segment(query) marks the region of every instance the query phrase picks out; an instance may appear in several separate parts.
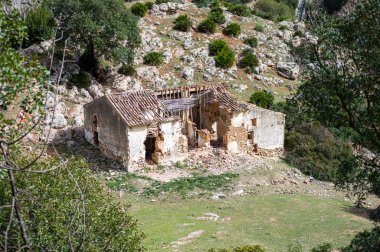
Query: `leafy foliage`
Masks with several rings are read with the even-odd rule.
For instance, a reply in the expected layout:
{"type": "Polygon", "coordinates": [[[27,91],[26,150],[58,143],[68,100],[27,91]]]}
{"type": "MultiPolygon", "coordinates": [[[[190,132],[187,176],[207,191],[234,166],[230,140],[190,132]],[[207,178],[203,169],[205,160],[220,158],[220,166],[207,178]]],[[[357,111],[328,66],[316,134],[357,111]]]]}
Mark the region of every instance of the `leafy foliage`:
{"type": "Polygon", "coordinates": [[[216,27],[216,26],[215,22],[209,19],[205,19],[197,26],[197,30],[200,32],[204,33],[211,34],[215,33],[216,27]]]}
{"type": "Polygon", "coordinates": [[[248,37],[250,38],[246,38],[244,41],[244,44],[246,44],[253,48],[257,47],[258,43],[258,41],[256,37],[248,37]]]}
{"type": "Polygon", "coordinates": [[[226,173],[218,175],[212,175],[204,176],[196,175],[190,178],[182,178],[178,179],[168,182],[164,183],[156,181],[150,187],[145,189],[144,194],[149,196],[154,195],[152,196],[157,196],[161,192],[167,192],[178,193],[183,195],[196,189],[199,189],[209,191],[225,188],[237,178],[239,174],[231,173],[226,173]]]}
{"type": "Polygon", "coordinates": [[[130,65],[124,64],[118,69],[118,73],[121,74],[128,76],[134,76],[136,75],[136,71],[134,67],[130,65]]]}
{"type": "Polygon", "coordinates": [[[235,55],[233,51],[233,50],[228,47],[226,48],[224,48],[219,51],[214,58],[216,65],[217,66],[223,68],[228,68],[232,67],[235,61],[235,55]]]}
{"type": "Polygon", "coordinates": [[[255,67],[259,66],[259,61],[255,54],[253,54],[252,50],[247,49],[249,50],[244,50],[242,54],[242,57],[239,63],[240,67],[245,69],[248,72],[253,72],[255,68],[255,67]]]}
{"type": "Polygon", "coordinates": [[[255,8],[253,11],[254,14],[263,18],[268,19],[275,21],[292,20],[294,15],[294,10],[285,3],[274,0],[259,0],[255,6],[255,8]]]}
{"type": "Polygon", "coordinates": [[[380,41],[380,23],[374,20],[380,15],[380,7],[377,0],[367,0],[359,3],[349,15],[343,16],[318,16],[319,24],[313,27],[313,32],[320,39],[318,45],[310,45],[302,50],[301,64],[311,64],[315,67],[308,72],[308,80],[301,86],[297,99],[302,110],[311,118],[330,128],[339,128],[351,133],[350,140],[358,146],[364,147],[371,151],[372,155],[365,154],[367,150],[359,149],[361,164],[354,174],[349,165],[340,175],[348,174],[340,180],[339,187],[346,189],[353,189],[361,199],[368,191],[380,195],[380,167],[377,160],[380,155],[380,132],[379,128],[380,122],[380,44],[376,42],[380,41]]]}
{"type": "Polygon", "coordinates": [[[133,52],[133,49],[139,46],[141,42],[138,26],[137,27],[138,18],[125,8],[123,0],[86,0],[82,1],[70,0],[57,0],[53,1],[49,1],[49,6],[55,17],[60,19],[60,24],[58,33],[63,32],[65,39],[70,38],[69,45],[72,50],[79,52],[81,48],[86,48],[89,44],[93,44],[94,54],[97,57],[104,56],[112,59],[118,62],[124,62],[128,59],[130,59],[128,55],[133,52]],[[128,41],[126,47],[122,42],[128,41]]]}
{"type": "Polygon", "coordinates": [[[370,252],[377,251],[380,246],[380,227],[374,227],[372,230],[368,231],[364,231],[357,234],[351,242],[350,245],[342,249],[342,252],[370,252]]]}
{"type": "Polygon", "coordinates": [[[214,8],[212,9],[211,9],[208,15],[208,19],[212,20],[213,21],[218,24],[224,24],[226,22],[226,18],[225,17],[222,9],[220,8],[214,8]]]}
{"type": "Polygon", "coordinates": [[[324,127],[308,124],[304,124],[290,131],[287,135],[285,140],[285,144],[287,151],[286,160],[306,174],[310,175],[320,180],[337,181],[340,179],[340,172],[350,169],[353,173],[357,167],[357,163],[351,147],[348,143],[336,137],[324,127]]]}
{"type": "Polygon", "coordinates": [[[257,22],[254,28],[256,31],[260,32],[264,32],[264,28],[265,29],[263,25],[264,24],[258,23],[257,22]]]}
{"type": "Polygon", "coordinates": [[[131,12],[135,15],[139,17],[144,17],[146,14],[148,10],[148,6],[146,4],[140,2],[133,4],[131,7],[131,12]]]}
{"type": "Polygon", "coordinates": [[[185,32],[189,31],[192,25],[192,22],[190,18],[186,15],[179,15],[174,21],[174,25],[173,29],[176,30],[185,32]]]}
{"type": "Polygon", "coordinates": [[[228,9],[228,11],[236,15],[241,16],[245,16],[243,17],[249,16],[251,12],[250,8],[244,5],[234,4],[229,4],[228,9]]]}
{"type": "Polygon", "coordinates": [[[87,72],[82,70],[77,74],[73,74],[70,79],[68,83],[68,88],[73,88],[71,87],[75,86],[79,88],[88,88],[92,83],[92,79],[91,74],[90,74],[87,72]]]}
{"type": "Polygon", "coordinates": [[[145,4],[148,10],[151,10],[153,6],[153,2],[149,1],[145,2],[145,4]]]}
{"type": "Polygon", "coordinates": [[[149,52],[151,53],[147,53],[143,58],[144,65],[145,64],[150,65],[157,66],[163,63],[163,54],[159,52],[149,52]]]}
{"type": "Polygon", "coordinates": [[[266,108],[270,108],[272,105],[274,101],[274,97],[271,93],[264,91],[256,91],[250,98],[250,103],[255,104],[261,107],[266,108]]]}
{"type": "Polygon", "coordinates": [[[28,36],[27,45],[38,43],[45,40],[52,38],[54,26],[54,19],[50,11],[45,5],[38,7],[33,9],[28,12],[25,19],[25,24],[27,28],[28,36]]]}
{"type": "MultiPolygon", "coordinates": [[[[82,160],[75,158],[70,158],[65,166],[44,175],[33,173],[19,173],[15,174],[20,191],[26,192],[19,195],[23,206],[22,210],[26,220],[27,229],[35,251],[69,251],[71,247],[83,251],[144,251],[141,242],[143,236],[137,229],[137,223],[125,211],[122,206],[116,203],[110,194],[106,193],[91,173],[86,163],[82,160]]],[[[13,222],[10,227],[8,247],[17,247],[17,243],[22,242],[18,232],[18,225],[13,222]]],[[[4,177],[0,183],[0,206],[10,202],[10,190],[4,177]]],[[[60,164],[60,159],[49,159],[37,161],[36,167],[42,170],[47,170],[60,164]]],[[[8,222],[9,208],[0,208],[0,230],[5,232],[8,222]]],[[[25,165],[30,162],[28,157],[17,158],[18,163],[25,165]]]]}
{"type": "Polygon", "coordinates": [[[223,34],[230,36],[237,37],[241,34],[241,29],[239,24],[237,23],[229,23],[223,30],[223,34]]]}
{"type": "Polygon", "coordinates": [[[223,49],[228,48],[228,44],[223,40],[218,39],[213,41],[209,44],[209,54],[210,56],[214,56],[223,49]]]}

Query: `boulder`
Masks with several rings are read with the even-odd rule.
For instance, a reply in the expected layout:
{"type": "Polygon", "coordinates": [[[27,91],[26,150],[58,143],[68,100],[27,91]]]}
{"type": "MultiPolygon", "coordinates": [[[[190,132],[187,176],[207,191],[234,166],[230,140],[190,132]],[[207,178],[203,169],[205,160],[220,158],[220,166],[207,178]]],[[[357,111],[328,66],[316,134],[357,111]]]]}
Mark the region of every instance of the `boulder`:
{"type": "Polygon", "coordinates": [[[279,75],[285,78],[293,80],[297,79],[299,75],[300,69],[300,67],[294,62],[278,62],[277,65],[277,70],[279,75]]]}
{"type": "Polygon", "coordinates": [[[182,71],[182,77],[185,79],[190,81],[193,80],[194,74],[194,69],[190,67],[186,66],[188,67],[185,67],[182,71]]]}
{"type": "Polygon", "coordinates": [[[193,40],[191,38],[187,38],[184,42],[183,44],[183,48],[186,50],[193,48],[195,44],[193,40]]]}

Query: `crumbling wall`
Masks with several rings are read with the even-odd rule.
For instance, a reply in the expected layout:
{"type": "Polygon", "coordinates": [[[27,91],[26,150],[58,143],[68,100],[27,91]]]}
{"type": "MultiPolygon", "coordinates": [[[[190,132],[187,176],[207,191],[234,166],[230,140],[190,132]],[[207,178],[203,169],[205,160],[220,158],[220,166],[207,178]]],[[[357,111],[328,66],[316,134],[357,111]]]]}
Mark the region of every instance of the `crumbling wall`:
{"type": "Polygon", "coordinates": [[[156,141],[156,151],[154,155],[155,162],[161,163],[167,161],[179,161],[184,159],[187,157],[188,147],[187,137],[183,135],[181,131],[182,129],[182,122],[178,120],[172,120],[174,121],[164,122],[159,125],[159,136],[156,141]]]}
{"type": "Polygon", "coordinates": [[[127,148],[128,150],[128,138],[126,133],[127,129],[126,124],[117,111],[113,107],[107,99],[104,96],[85,105],[84,106],[84,125],[85,137],[88,142],[95,144],[93,130],[93,119],[95,114],[97,117],[97,127],[96,131],[98,132],[99,148],[104,154],[112,158],[127,161],[128,157],[127,148]]]}
{"type": "Polygon", "coordinates": [[[283,149],[284,145],[284,139],[285,115],[281,113],[269,110],[254,106],[250,106],[249,111],[247,118],[248,130],[254,130],[254,138],[253,140],[257,147],[261,149],[273,150],[278,149],[283,149]],[[252,125],[256,123],[256,126],[252,125]]]}
{"type": "Polygon", "coordinates": [[[125,149],[129,157],[128,164],[129,166],[133,166],[135,163],[146,160],[145,159],[145,147],[144,143],[147,137],[147,135],[148,131],[147,126],[135,126],[137,127],[132,127],[127,129],[126,133],[128,138],[128,149],[125,149]]]}
{"type": "Polygon", "coordinates": [[[210,146],[211,136],[210,132],[206,129],[202,129],[204,130],[199,130],[197,131],[198,135],[197,139],[198,147],[205,147],[210,146]]]}

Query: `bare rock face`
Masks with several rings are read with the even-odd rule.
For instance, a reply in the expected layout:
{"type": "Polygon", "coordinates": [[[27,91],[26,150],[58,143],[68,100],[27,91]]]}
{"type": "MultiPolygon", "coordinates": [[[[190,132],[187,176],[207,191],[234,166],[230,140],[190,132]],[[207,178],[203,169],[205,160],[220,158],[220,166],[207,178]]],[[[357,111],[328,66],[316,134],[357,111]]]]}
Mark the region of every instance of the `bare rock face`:
{"type": "Polygon", "coordinates": [[[135,78],[130,76],[126,76],[121,74],[117,74],[115,77],[113,84],[113,87],[119,92],[131,91],[135,91],[142,90],[141,82],[135,78]]]}
{"type": "Polygon", "coordinates": [[[278,74],[283,77],[292,80],[294,80],[298,78],[300,71],[300,67],[294,62],[278,62],[277,67],[278,74]]]}
{"type": "Polygon", "coordinates": [[[182,77],[185,79],[190,81],[193,80],[194,74],[194,69],[190,67],[188,67],[188,66],[184,68],[182,72],[182,77]]]}

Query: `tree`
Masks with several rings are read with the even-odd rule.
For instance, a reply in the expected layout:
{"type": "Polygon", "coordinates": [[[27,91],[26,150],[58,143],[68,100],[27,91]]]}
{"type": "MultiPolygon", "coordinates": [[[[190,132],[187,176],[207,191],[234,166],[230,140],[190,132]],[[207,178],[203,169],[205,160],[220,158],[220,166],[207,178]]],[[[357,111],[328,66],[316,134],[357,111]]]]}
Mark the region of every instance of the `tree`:
{"type": "MultiPolygon", "coordinates": [[[[127,215],[122,207],[113,202],[109,195],[103,191],[100,185],[93,177],[83,160],[73,159],[67,159],[58,155],[55,159],[46,156],[46,143],[32,145],[26,140],[26,136],[40,126],[40,121],[44,120],[44,108],[47,102],[46,95],[49,90],[55,90],[48,81],[49,73],[34,57],[22,55],[14,48],[21,48],[21,44],[26,38],[27,29],[18,13],[14,12],[7,14],[3,12],[3,1],[0,6],[0,113],[0,251],[51,251],[55,250],[64,251],[103,251],[107,250],[120,251],[139,251],[143,250],[141,243],[142,235],[136,228],[136,222],[127,215]]],[[[63,49],[62,68],[66,50],[63,49]]],[[[51,55],[51,66],[55,58],[51,55]]],[[[52,52],[57,41],[54,39],[52,52]]]]}
{"type": "Polygon", "coordinates": [[[58,29],[58,33],[63,32],[65,38],[70,38],[70,42],[71,48],[81,53],[84,47],[91,51],[91,54],[97,57],[103,56],[114,59],[118,62],[132,63],[134,54],[134,49],[141,43],[141,39],[137,25],[138,18],[129,11],[127,11],[122,0],[85,0],[81,1],[73,0],[57,0],[50,1],[49,5],[53,13],[59,24],[58,29]],[[126,44],[123,43],[126,39],[126,44]]]}
{"type": "Polygon", "coordinates": [[[173,21],[174,25],[173,29],[176,30],[180,31],[187,32],[189,31],[192,25],[192,22],[190,18],[186,15],[180,15],[173,21]]]}
{"type": "Polygon", "coordinates": [[[274,96],[272,94],[265,91],[256,91],[250,98],[250,103],[255,104],[261,107],[270,109],[269,108],[273,105],[274,100],[274,96]]]}
{"type": "Polygon", "coordinates": [[[364,199],[366,193],[374,193],[380,196],[380,42],[380,23],[376,20],[380,15],[380,7],[377,0],[366,0],[360,2],[352,12],[345,16],[317,16],[312,24],[314,34],[318,37],[318,43],[303,49],[303,59],[308,60],[303,64],[311,64],[312,68],[308,73],[308,79],[300,88],[297,97],[301,108],[308,116],[328,127],[338,128],[342,132],[350,132],[349,137],[356,147],[359,159],[361,163],[360,168],[354,171],[349,169],[343,170],[337,175],[341,178],[338,184],[340,188],[352,190],[358,195],[359,202],[364,199]]]}

